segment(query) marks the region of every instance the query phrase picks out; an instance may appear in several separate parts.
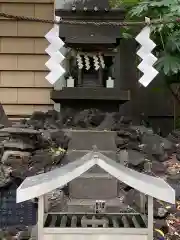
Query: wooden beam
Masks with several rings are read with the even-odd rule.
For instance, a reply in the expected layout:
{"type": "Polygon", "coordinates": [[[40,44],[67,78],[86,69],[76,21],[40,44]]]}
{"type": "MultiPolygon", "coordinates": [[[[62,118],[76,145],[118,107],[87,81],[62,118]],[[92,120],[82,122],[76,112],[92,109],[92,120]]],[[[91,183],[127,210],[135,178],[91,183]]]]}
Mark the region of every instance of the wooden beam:
{"type": "Polygon", "coordinates": [[[44,217],[44,196],[40,196],[38,202],[38,240],[43,240],[43,233],[44,217]]]}

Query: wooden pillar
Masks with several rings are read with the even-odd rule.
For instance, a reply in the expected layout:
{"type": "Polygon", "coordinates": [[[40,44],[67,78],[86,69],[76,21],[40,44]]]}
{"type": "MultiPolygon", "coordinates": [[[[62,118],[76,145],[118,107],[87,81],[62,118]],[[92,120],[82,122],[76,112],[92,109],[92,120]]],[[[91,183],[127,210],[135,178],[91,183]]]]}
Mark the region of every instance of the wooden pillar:
{"type": "Polygon", "coordinates": [[[44,212],[47,213],[49,209],[49,203],[48,198],[49,198],[48,194],[45,194],[44,197],[44,212]]]}
{"type": "Polygon", "coordinates": [[[43,233],[44,217],[44,197],[43,195],[39,197],[38,204],[38,240],[43,240],[43,233]]]}
{"type": "Polygon", "coordinates": [[[145,210],[146,196],[142,193],[140,193],[140,210],[142,214],[145,214],[145,210]]]}
{"type": "Polygon", "coordinates": [[[148,197],[148,240],[153,240],[153,220],[154,222],[153,213],[153,197],[149,196],[148,197]]]}

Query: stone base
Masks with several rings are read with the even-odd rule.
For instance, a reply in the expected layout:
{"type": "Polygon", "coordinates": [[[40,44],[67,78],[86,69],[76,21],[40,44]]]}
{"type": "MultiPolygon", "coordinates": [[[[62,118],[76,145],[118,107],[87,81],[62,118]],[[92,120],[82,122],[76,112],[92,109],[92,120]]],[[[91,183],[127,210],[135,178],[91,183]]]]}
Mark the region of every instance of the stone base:
{"type": "Polygon", "coordinates": [[[125,103],[125,102],[130,100],[130,92],[128,91],[119,90],[115,88],[90,88],[80,87],[68,88],[66,87],[61,90],[57,91],[58,90],[53,90],[51,93],[51,99],[56,103],[60,103],[61,105],[61,110],[63,113],[63,109],[72,108],[78,110],[80,110],[94,108],[107,112],[118,112],[120,104],[125,103]]]}

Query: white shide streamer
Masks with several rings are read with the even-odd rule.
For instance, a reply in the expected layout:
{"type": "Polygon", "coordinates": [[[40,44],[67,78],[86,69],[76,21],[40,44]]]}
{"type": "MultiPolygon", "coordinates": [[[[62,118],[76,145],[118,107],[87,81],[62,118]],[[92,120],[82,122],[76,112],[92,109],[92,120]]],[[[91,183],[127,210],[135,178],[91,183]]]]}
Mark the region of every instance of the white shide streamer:
{"type": "Polygon", "coordinates": [[[80,54],[77,54],[76,58],[77,60],[77,64],[79,69],[83,69],[83,62],[82,58],[80,54]]]}
{"type": "MultiPolygon", "coordinates": [[[[51,30],[45,35],[45,37],[50,44],[46,50],[45,49],[46,53],[50,56],[50,59],[45,63],[46,67],[50,70],[50,73],[46,76],[46,80],[53,85],[64,75],[66,71],[65,70],[61,65],[61,64],[65,58],[61,51],[62,50],[64,46],[64,42],[59,38],[59,25],[55,24],[51,30]]],[[[57,22],[59,19],[60,21],[60,17],[56,17],[57,22]]]]}
{"type": "Polygon", "coordinates": [[[91,68],[90,63],[90,61],[89,56],[85,55],[84,54],[85,66],[86,70],[89,70],[91,68]]]}
{"type": "Polygon", "coordinates": [[[138,69],[143,73],[143,76],[139,79],[139,83],[140,83],[145,87],[147,87],[151,81],[155,78],[158,73],[158,72],[153,66],[154,64],[157,60],[157,58],[151,53],[152,51],[156,46],[156,45],[150,38],[150,26],[145,26],[135,39],[141,46],[141,48],[137,51],[137,55],[142,59],[142,62],[138,65],[138,69]]]}
{"type": "Polygon", "coordinates": [[[105,64],[103,56],[100,54],[99,53],[99,58],[101,66],[104,70],[105,67],[105,64]]]}
{"type": "Polygon", "coordinates": [[[93,57],[94,63],[94,67],[97,72],[100,67],[99,60],[99,59],[95,54],[93,57]]]}

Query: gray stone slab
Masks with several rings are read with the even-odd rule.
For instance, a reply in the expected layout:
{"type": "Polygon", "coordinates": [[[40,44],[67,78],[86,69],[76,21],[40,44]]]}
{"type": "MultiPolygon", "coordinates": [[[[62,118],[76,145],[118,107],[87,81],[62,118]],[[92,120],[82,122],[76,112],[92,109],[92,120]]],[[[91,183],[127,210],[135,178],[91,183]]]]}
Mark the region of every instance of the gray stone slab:
{"type": "Polygon", "coordinates": [[[20,128],[8,127],[6,128],[0,129],[0,132],[14,134],[23,134],[34,135],[41,134],[41,132],[33,129],[27,128],[20,128]]]}
{"type": "Polygon", "coordinates": [[[97,174],[94,173],[88,174],[87,173],[69,183],[69,188],[70,196],[71,198],[82,199],[109,199],[116,198],[118,195],[118,180],[112,177],[108,174],[101,174],[103,173],[97,174]]]}
{"type": "Polygon", "coordinates": [[[68,149],[71,150],[71,149],[76,150],[92,150],[93,146],[95,145],[99,151],[116,151],[116,147],[115,140],[116,132],[110,131],[100,131],[76,130],[72,130],[71,133],[71,140],[70,140],[68,149]]]}

